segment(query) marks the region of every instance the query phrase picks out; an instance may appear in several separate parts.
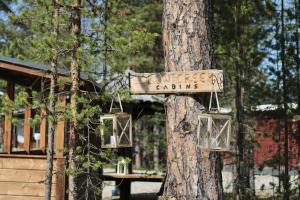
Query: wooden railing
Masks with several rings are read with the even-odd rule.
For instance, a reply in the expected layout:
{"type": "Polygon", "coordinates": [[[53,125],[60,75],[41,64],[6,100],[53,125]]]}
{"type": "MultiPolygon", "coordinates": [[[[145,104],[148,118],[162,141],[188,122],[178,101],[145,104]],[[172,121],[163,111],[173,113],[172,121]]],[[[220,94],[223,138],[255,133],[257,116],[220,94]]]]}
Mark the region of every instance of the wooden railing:
{"type": "MultiPolygon", "coordinates": [[[[31,107],[27,106],[24,111],[24,125],[23,127],[24,131],[23,135],[24,139],[22,150],[13,151],[12,145],[13,139],[13,125],[12,121],[13,117],[13,111],[11,110],[5,113],[4,126],[4,133],[2,137],[3,144],[3,151],[0,153],[9,154],[15,153],[24,154],[46,154],[47,128],[47,117],[45,109],[40,112],[41,118],[39,133],[40,133],[39,137],[39,141],[38,148],[31,149],[32,143],[31,137],[33,136],[32,128],[30,124],[30,120],[32,117],[33,110],[31,107]]],[[[58,123],[56,127],[55,142],[56,156],[62,157],[63,153],[65,138],[64,139],[65,133],[65,121],[58,116],[58,123]]],[[[6,91],[9,101],[14,101],[15,85],[13,81],[7,80],[7,89],[6,91]]],[[[66,104],[66,97],[61,95],[58,99],[58,103],[61,107],[65,108],[66,104]]]]}

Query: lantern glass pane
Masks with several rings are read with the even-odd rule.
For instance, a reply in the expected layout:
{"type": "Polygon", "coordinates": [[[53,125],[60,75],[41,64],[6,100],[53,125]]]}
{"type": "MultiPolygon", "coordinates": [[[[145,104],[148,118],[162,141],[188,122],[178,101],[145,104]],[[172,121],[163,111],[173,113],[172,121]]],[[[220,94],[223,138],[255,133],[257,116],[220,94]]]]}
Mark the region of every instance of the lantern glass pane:
{"type": "Polygon", "coordinates": [[[126,145],[131,144],[130,139],[130,116],[128,115],[121,115],[123,116],[118,116],[117,121],[117,134],[118,132],[119,145],[126,145]]]}
{"type": "Polygon", "coordinates": [[[224,118],[214,118],[212,121],[211,141],[211,148],[217,149],[226,148],[227,142],[227,137],[228,119],[224,118]]]}
{"type": "Polygon", "coordinates": [[[116,143],[115,138],[113,132],[113,118],[104,118],[106,119],[102,119],[103,130],[102,135],[103,133],[102,138],[102,144],[105,145],[115,145],[116,143]]]}
{"type": "Polygon", "coordinates": [[[209,123],[208,125],[209,118],[207,117],[200,117],[199,122],[199,140],[200,146],[207,148],[209,148],[209,133],[208,129],[209,123]]]}

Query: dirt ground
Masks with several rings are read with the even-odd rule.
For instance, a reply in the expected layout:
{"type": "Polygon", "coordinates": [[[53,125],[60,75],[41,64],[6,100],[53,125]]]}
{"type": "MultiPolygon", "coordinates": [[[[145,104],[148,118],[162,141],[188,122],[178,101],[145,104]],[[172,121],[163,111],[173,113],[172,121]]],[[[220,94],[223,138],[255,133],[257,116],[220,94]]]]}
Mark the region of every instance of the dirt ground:
{"type": "MultiPolygon", "coordinates": [[[[255,185],[256,193],[259,197],[264,198],[272,196],[276,193],[276,189],[273,185],[278,185],[278,172],[269,168],[266,168],[262,171],[255,171],[255,185]]],[[[132,199],[135,200],[141,199],[142,200],[156,200],[157,198],[156,194],[159,192],[162,183],[144,182],[133,182],[131,185],[131,189],[132,199]]],[[[223,179],[223,187],[225,193],[232,193],[233,180],[232,169],[226,166],[222,173],[223,179]]],[[[112,191],[115,187],[115,182],[105,182],[105,186],[103,190],[103,199],[106,200],[112,199],[112,191]]],[[[296,177],[296,171],[291,171],[290,176],[291,174],[291,185],[294,186],[296,177]]]]}
{"type": "MultiPolygon", "coordinates": [[[[157,198],[156,194],[159,192],[161,185],[161,183],[145,182],[133,182],[131,185],[131,192],[132,200],[156,200],[157,198]]],[[[117,199],[119,198],[112,198],[112,191],[115,187],[115,186],[114,182],[105,182],[105,186],[102,194],[104,200],[117,199]]]]}

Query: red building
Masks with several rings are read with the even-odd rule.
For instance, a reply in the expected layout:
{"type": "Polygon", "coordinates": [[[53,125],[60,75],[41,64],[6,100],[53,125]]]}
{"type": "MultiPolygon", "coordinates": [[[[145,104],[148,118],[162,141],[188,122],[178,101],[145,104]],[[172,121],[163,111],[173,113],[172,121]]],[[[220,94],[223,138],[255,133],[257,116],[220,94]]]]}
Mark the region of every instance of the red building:
{"type": "MultiPolygon", "coordinates": [[[[265,115],[266,114],[262,114],[257,118],[256,131],[256,137],[257,145],[254,146],[254,162],[255,166],[278,166],[280,162],[283,166],[284,158],[284,120],[279,118],[275,118],[275,117],[269,114],[265,115]]],[[[298,153],[296,140],[297,126],[296,120],[293,119],[289,121],[288,127],[289,131],[289,140],[288,144],[289,148],[289,163],[291,167],[296,167],[298,160],[298,153]]]]}

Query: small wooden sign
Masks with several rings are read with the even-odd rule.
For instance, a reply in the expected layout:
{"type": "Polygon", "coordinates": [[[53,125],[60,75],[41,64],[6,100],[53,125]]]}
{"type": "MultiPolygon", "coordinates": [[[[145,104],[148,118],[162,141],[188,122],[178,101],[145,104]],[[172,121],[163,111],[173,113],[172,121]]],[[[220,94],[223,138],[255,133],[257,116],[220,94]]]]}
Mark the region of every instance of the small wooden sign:
{"type": "Polygon", "coordinates": [[[174,72],[152,73],[130,73],[130,85],[131,93],[136,94],[154,94],[177,93],[188,93],[205,92],[209,92],[213,91],[220,92],[223,90],[223,70],[199,70],[197,71],[180,71],[174,72]]]}

